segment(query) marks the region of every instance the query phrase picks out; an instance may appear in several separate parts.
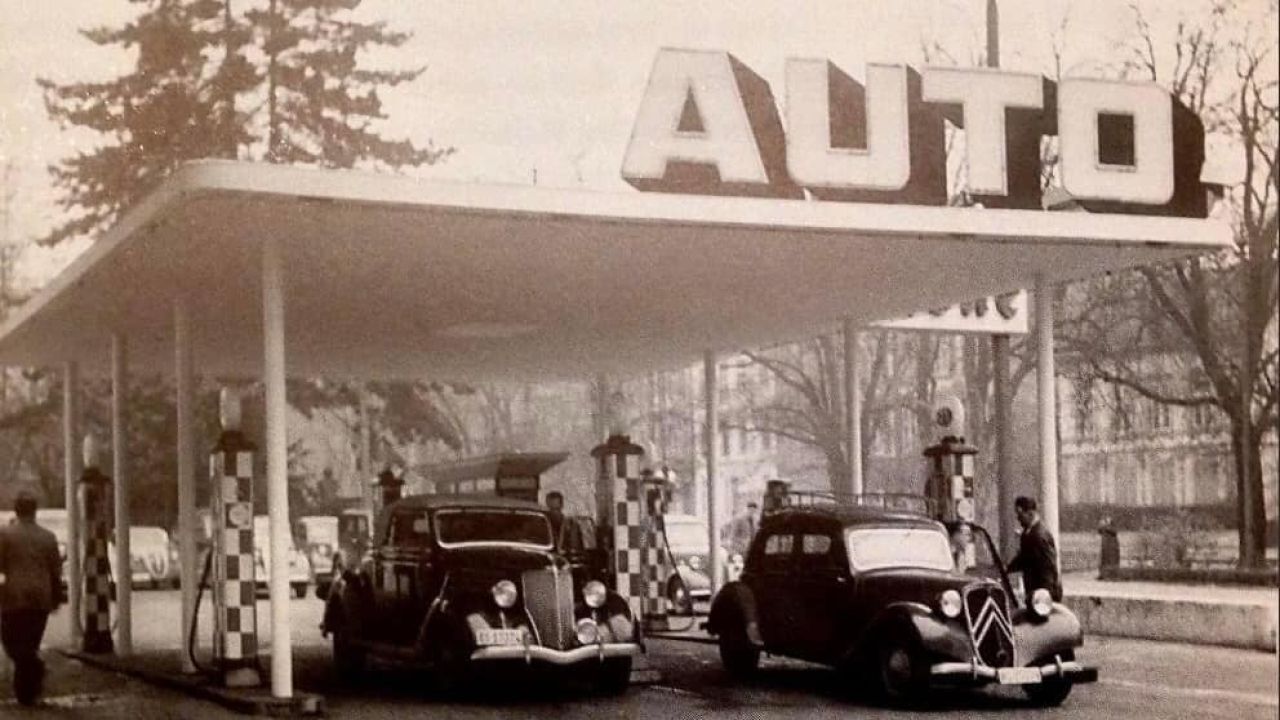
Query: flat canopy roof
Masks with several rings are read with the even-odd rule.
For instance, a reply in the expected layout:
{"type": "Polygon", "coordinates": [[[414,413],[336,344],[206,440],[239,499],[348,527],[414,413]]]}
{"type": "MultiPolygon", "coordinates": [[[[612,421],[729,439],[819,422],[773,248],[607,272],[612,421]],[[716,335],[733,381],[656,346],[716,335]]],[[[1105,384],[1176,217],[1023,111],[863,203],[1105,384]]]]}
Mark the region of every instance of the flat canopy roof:
{"type": "Polygon", "coordinates": [[[537,453],[533,452],[523,453],[516,452],[494,454],[451,462],[430,465],[419,468],[420,473],[433,483],[453,483],[467,480],[538,476],[568,458],[569,452],[537,453]]]}
{"type": "Polygon", "coordinates": [[[1038,272],[1055,282],[1221,248],[1230,242],[1229,228],[1218,222],[1173,218],[676,195],[431,182],[398,176],[206,160],[182,167],[15,314],[0,331],[0,364],[39,365],[76,360],[87,373],[107,372],[112,332],[128,336],[130,371],[171,373],[174,365],[173,300],[184,296],[191,316],[196,372],[222,377],[258,377],[263,366],[261,249],[264,237],[279,240],[285,280],[287,370],[291,376],[457,379],[583,379],[599,372],[629,374],[689,364],[708,350],[735,351],[811,336],[845,317],[868,323],[1032,285],[1038,272]]]}

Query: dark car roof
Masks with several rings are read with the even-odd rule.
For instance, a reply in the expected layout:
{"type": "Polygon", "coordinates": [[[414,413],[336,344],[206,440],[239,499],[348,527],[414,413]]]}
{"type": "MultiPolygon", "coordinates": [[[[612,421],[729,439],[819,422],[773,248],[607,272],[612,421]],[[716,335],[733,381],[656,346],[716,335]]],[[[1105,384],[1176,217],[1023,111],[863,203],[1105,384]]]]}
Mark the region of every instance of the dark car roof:
{"type": "Polygon", "coordinates": [[[468,494],[444,494],[407,496],[390,506],[395,509],[429,509],[470,507],[541,511],[545,513],[545,508],[534,502],[488,494],[472,493],[468,494]]]}
{"type": "Polygon", "coordinates": [[[846,527],[896,525],[903,525],[932,528],[942,528],[941,524],[927,516],[909,511],[850,505],[831,504],[784,508],[768,515],[762,524],[766,526],[783,522],[789,519],[811,519],[837,522],[846,527]]]}

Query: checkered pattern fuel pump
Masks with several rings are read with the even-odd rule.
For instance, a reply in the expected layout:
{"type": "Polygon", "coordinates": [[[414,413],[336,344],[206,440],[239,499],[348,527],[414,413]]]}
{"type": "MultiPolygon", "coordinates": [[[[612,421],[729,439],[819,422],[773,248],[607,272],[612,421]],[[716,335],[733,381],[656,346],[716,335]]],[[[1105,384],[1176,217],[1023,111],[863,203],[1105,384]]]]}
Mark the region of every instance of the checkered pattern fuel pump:
{"type": "Polygon", "coordinates": [[[253,518],[254,445],[236,431],[224,431],[210,457],[210,469],[213,487],[214,547],[213,551],[214,653],[215,659],[226,686],[252,686],[260,683],[257,667],[256,590],[253,518]]]}
{"type": "MultiPolygon", "coordinates": [[[[81,477],[82,502],[84,513],[84,591],[83,604],[84,620],[82,646],[84,653],[114,653],[111,625],[111,606],[112,582],[108,543],[110,532],[106,499],[110,479],[98,470],[95,465],[87,465],[81,477]]],[[[128,578],[129,568],[122,568],[122,575],[128,578]]]]}
{"type": "Polygon", "coordinates": [[[643,449],[631,442],[629,437],[622,435],[611,435],[605,443],[593,449],[592,454],[596,458],[601,481],[598,486],[609,488],[608,517],[603,519],[612,529],[613,544],[611,562],[615,591],[627,601],[635,617],[642,617],[645,579],[643,550],[645,545],[646,524],[645,519],[642,482],[639,478],[629,476],[629,457],[643,455],[643,449]]]}
{"type": "Polygon", "coordinates": [[[646,526],[644,552],[645,592],[643,622],[648,631],[664,631],[668,629],[667,600],[664,590],[666,585],[667,571],[664,519],[665,515],[665,481],[647,470],[643,473],[643,488],[645,496],[646,526]]]}

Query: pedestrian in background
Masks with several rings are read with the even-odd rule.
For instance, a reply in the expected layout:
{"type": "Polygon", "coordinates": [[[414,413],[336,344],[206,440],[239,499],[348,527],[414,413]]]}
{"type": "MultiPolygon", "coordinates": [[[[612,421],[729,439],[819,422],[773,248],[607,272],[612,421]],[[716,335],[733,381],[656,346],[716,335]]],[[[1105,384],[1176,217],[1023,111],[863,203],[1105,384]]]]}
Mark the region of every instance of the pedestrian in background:
{"type": "Polygon", "coordinates": [[[15,522],[0,529],[0,642],[13,664],[13,687],[18,704],[29,706],[35,704],[42,690],[45,667],[38,655],[49,614],[60,604],[61,560],[56,538],[53,533],[37,525],[35,520],[37,501],[33,495],[23,492],[14,500],[15,522]]]}
{"type": "Polygon", "coordinates": [[[1016,518],[1023,529],[1019,541],[1019,551],[1009,565],[1009,572],[1021,571],[1028,607],[1035,589],[1046,588],[1054,601],[1062,601],[1063,592],[1058,569],[1056,543],[1051,534],[1041,521],[1036,500],[1025,496],[1018,496],[1014,502],[1016,518]]]}

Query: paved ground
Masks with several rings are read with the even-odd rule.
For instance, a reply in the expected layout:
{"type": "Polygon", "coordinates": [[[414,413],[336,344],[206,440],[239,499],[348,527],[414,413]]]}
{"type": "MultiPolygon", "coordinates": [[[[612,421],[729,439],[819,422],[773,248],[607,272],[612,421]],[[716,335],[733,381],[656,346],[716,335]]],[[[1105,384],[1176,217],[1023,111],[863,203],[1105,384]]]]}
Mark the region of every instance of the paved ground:
{"type": "MultiPolygon", "coordinates": [[[[714,646],[667,640],[651,641],[652,658],[665,677],[660,685],[633,689],[620,698],[599,697],[569,679],[540,677],[516,686],[505,680],[486,680],[465,693],[441,694],[432,691],[425,677],[413,672],[386,667],[361,685],[337,683],[316,629],[321,603],[310,599],[294,603],[297,688],[326,695],[331,718],[389,719],[422,712],[444,718],[651,718],[669,720],[697,717],[803,718],[887,716],[885,710],[848,691],[848,680],[825,668],[768,658],[757,678],[746,684],[735,683],[721,670],[714,646]]],[[[1102,682],[1078,688],[1062,709],[1033,711],[1015,690],[948,695],[938,707],[920,711],[892,711],[892,718],[937,717],[939,708],[962,711],[966,717],[1013,717],[1116,718],[1275,718],[1280,711],[1276,655],[1256,652],[1092,637],[1079,658],[1100,667],[1102,682]]],[[[114,719],[237,717],[213,705],[90,668],[48,652],[51,668],[47,706],[27,712],[12,704],[7,686],[0,687],[0,716],[114,719]]],[[[169,647],[175,662],[176,592],[138,594],[138,646],[153,649],[169,647]]],[[[65,643],[65,618],[56,617],[47,644],[65,643]]]]}

